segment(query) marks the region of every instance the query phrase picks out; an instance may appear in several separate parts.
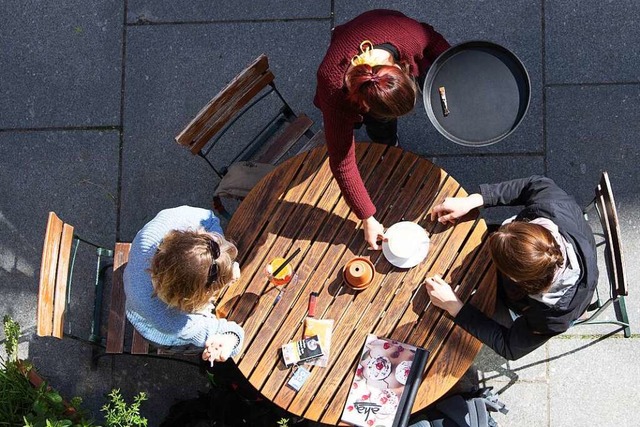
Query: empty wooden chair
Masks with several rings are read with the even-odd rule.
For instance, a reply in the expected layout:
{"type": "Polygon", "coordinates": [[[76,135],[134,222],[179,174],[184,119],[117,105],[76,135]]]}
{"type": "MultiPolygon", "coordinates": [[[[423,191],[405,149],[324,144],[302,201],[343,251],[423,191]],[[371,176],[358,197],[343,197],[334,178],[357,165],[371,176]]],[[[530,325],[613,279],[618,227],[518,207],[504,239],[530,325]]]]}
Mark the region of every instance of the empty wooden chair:
{"type": "Polygon", "coordinates": [[[602,241],[596,246],[604,246],[604,259],[608,278],[607,295],[601,295],[596,287],[596,300],[589,306],[585,315],[575,324],[596,324],[609,323],[621,326],[627,338],[631,336],[630,327],[625,302],[625,298],[628,294],[624,264],[622,242],[617,211],[608,174],[605,170],[595,190],[595,197],[585,210],[585,214],[595,209],[599,218],[603,233],[596,233],[596,237],[601,237],[602,241]],[[607,307],[612,304],[614,305],[615,320],[599,320],[598,318],[607,307]]]}
{"type": "Polygon", "coordinates": [[[210,101],[201,110],[175,139],[179,144],[189,148],[192,154],[197,155],[205,159],[216,175],[221,179],[213,200],[214,210],[224,216],[229,216],[222,203],[221,197],[243,198],[251,187],[272,169],[262,165],[275,165],[289,153],[297,153],[324,143],[323,133],[314,134],[311,128],[313,122],[304,114],[296,114],[275,86],[275,77],[269,66],[267,55],[262,54],[240,73],[210,101]],[[211,157],[222,158],[216,148],[225,151],[225,157],[229,156],[229,148],[219,147],[221,139],[238,121],[243,115],[256,108],[269,108],[273,104],[266,104],[269,98],[277,107],[276,111],[270,115],[259,113],[257,120],[251,120],[251,130],[247,131],[248,137],[234,143],[234,156],[224,165],[215,165],[211,157]]]}
{"type": "MultiPolygon", "coordinates": [[[[154,357],[167,357],[165,351],[154,348],[127,322],[125,310],[125,297],[122,276],[129,256],[130,243],[117,243],[112,250],[83,239],[76,234],[73,226],[62,221],[54,212],[49,212],[43,247],[38,294],[36,328],[37,335],[54,337],[60,339],[68,337],[89,344],[93,346],[93,363],[105,355],[130,354],[154,357]],[[91,312],[91,325],[75,325],[67,315],[71,305],[72,287],[93,286],[93,304],[86,306],[91,312]],[[73,274],[76,261],[76,256],[81,245],[85,245],[95,251],[96,259],[94,267],[95,275],[92,282],[88,282],[82,278],[75,278],[75,285],[73,274]],[[105,273],[113,267],[112,283],[107,283],[105,273]],[[78,330],[86,332],[81,335],[78,330]],[[104,295],[107,289],[109,295],[104,295]]],[[[189,363],[198,364],[182,357],[180,353],[169,353],[170,358],[189,363]]]]}

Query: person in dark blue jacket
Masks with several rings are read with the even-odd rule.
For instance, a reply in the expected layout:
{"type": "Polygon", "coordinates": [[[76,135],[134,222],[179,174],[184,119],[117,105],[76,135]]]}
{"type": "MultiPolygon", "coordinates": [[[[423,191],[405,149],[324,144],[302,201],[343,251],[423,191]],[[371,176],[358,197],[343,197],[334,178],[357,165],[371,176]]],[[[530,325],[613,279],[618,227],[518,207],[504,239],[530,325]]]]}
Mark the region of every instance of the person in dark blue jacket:
{"type": "Polygon", "coordinates": [[[523,210],[516,216],[505,221],[498,231],[490,235],[488,243],[492,258],[498,273],[498,298],[513,314],[514,320],[510,326],[506,326],[487,316],[471,304],[463,304],[448,284],[438,276],[427,278],[426,287],[432,302],[452,315],[456,323],[506,359],[515,360],[527,354],[545,343],[548,339],[565,331],[584,313],[591,301],[597,284],[598,273],[595,243],[592,232],[575,200],[548,178],[539,175],[500,183],[480,185],[480,192],[466,197],[448,198],[441,204],[433,208],[431,216],[442,223],[451,223],[474,208],[497,206],[523,206],[523,210]]]}

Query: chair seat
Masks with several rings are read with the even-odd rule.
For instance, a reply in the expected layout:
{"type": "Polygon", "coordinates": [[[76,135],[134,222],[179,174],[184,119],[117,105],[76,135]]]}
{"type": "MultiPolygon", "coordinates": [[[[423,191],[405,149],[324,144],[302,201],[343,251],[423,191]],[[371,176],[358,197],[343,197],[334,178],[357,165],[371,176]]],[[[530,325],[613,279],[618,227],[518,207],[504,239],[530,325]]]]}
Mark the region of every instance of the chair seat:
{"type": "Polygon", "coordinates": [[[175,138],[177,142],[205,160],[221,180],[212,201],[213,208],[219,216],[230,218],[229,213],[222,202],[223,198],[242,199],[271,169],[265,165],[276,165],[289,155],[301,152],[300,147],[313,147],[323,141],[324,137],[316,138],[312,129],[313,121],[305,114],[296,114],[276,87],[274,74],[271,70],[266,55],[262,54],[243,70],[209,101],[175,138]],[[256,162],[247,167],[247,163],[236,163],[245,161],[256,162]],[[221,165],[224,161],[232,165],[221,165]]]}
{"type": "Polygon", "coordinates": [[[255,185],[265,176],[273,170],[275,166],[270,164],[247,161],[237,162],[231,165],[216,189],[215,195],[219,197],[244,198],[255,185]]]}

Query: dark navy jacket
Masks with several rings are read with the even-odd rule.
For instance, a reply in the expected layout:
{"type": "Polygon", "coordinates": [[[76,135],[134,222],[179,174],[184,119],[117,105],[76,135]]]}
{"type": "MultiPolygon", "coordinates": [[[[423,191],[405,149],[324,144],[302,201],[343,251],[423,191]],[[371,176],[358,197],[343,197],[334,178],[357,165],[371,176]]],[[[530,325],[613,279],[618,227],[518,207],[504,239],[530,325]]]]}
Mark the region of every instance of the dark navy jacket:
{"type": "Polygon", "coordinates": [[[573,245],[579,262],[581,275],[576,284],[566,292],[554,306],[550,307],[527,296],[514,300],[508,290],[514,286],[509,279],[498,273],[498,297],[503,298],[504,303],[515,311],[521,314],[510,327],[504,327],[470,304],[465,304],[456,317],[455,322],[503,357],[510,360],[518,359],[542,345],[550,338],[567,330],[576,319],[580,317],[590,303],[598,281],[598,270],[595,243],[592,231],[584,218],[582,210],[577,204],[574,199],[556,185],[553,180],[540,176],[533,176],[528,178],[512,180],[496,184],[486,184],[479,186],[485,206],[525,206],[516,217],[515,221],[530,220],[541,217],[549,219],[557,225],[562,236],[573,245]]]}

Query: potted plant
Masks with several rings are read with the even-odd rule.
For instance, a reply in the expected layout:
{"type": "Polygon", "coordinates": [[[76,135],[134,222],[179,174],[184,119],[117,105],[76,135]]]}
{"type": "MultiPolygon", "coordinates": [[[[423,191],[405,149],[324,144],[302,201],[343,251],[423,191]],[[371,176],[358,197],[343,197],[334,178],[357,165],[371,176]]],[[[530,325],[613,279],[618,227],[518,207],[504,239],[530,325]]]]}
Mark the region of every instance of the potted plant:
{"type": "MultiPolygon", "coordinates": [[[[0,395],[2,399],[0,403],[0,425],[10,427],[98,427],[92,420],[86,417],[80,406],[82,399],[78,397],[74,398],[69,402],[65,401],[60,394],[46,383],[29,362],[18,359],[17,355],[18,339],[20,335],[20,325],[9,316],[4,316],[3,323],[6,338],[5,345],[7,360],[0,358],[0,395]]],[[[139,427],[147,427],[147,420],[139,414],[140,403],[146,400],[146,395],[141,392],[134,399],[134,403],[129,405],[122,397],[119,390],[115,389],[108,395],[109,401],[101,410],[105,415],[106,427],[120,427],[124,426],[139,427]]]]}
{"type": "Polygon", "coordinates": [[[0,419],[3,425],[12,426],[45,427],[94,426],[92,422],[87,420],[78,409],[81,399],[77,397],[70,402],[65,402],[58,392],[49,387],[38,374],[31,364],[17,358],[17,345],[20,332],[20,325],[8,316],[4,316],[3,323],[6,338],[5,345],[7,360],[0,359],[0,393],[3,397],[0,407],[0,419]]]}

